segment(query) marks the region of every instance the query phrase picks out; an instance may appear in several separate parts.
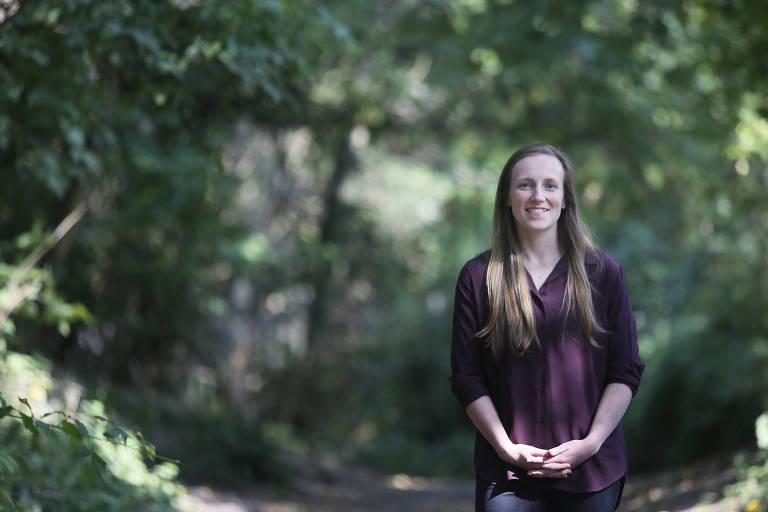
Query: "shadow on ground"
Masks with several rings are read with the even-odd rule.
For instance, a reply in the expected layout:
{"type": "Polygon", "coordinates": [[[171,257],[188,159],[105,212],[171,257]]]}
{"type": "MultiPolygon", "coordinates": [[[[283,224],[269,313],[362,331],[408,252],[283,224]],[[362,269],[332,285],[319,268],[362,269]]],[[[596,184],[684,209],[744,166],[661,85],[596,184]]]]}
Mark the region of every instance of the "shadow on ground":
{"type": "MultiPolygon", "coordinates": [[[[223,492],[204,487],[190,487],[190,494],[182,503],[182,510],[193,512],[472,512],[474,486],[472,481],[428,479],[400,474],[392,476],[383,476],[365,468],[353,467],[327,467],[315,462],[314,469],[295,481],[290,489],[259,489],[236,492],[223,492]]],[[[653,473],[630,475],[619,512],[687,512],[729,512],[739,510],[736,504],[723,499],[722,488],[736,480],[736,472],[731,465],[732,455],[715,457],[680,468],[653,473]]]]}

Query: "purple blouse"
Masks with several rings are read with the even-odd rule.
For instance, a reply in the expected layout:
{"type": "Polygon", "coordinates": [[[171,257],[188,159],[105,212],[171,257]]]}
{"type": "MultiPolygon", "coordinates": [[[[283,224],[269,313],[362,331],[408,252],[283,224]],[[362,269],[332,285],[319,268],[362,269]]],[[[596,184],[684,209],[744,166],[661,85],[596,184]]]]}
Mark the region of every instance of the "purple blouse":
{"type": "MultiPolygon", "coordinates": [[[[451,356],[451,389],[464,407],[485,394],[490,397],[512,442],[528,444],[545,450],[586,436],[604,389],[611,382],[625,383],[636,394],[644,367],[638,353],[636,328],[621,267],[610,255],[600,252],[601,269],[595,256],[587,255],[585,262],[591,284],[595,315],[607,334],[594,335],[601,348],[594,347],[583,337],[578,319],[571,313],[563,331],[565,319],[561,312],[568,269],[567,259],[562,257],[538,291],[528,275],[540,349],[533,345],[524,356],[514,356],[508,350],[497,364],[493,360],[485,340],[474,336],[488,322],[489,310],[485,273],[490,249],[467,261],[459,274],[455,295],[451,356]]],[[[477,431],[475,443],[475,469],[477,477],[490,482],[518,479],[533,486],[572,492],[589,492],[604,489],[627,473],[627,460],[623,432],[618,425],[594,456],[575,468],[569,479],[531,478],[524,470],[501,460],[487,440],[477,431]]]]}

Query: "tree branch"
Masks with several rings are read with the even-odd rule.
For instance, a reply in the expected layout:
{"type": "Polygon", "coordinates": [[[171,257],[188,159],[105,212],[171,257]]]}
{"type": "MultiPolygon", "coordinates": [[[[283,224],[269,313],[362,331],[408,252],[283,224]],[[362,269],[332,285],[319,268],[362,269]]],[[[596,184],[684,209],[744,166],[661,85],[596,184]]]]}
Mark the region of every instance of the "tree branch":
{"type": "Polygon", "coordinates": [[[39,287],[21,284],[26,276],[37,264],[80,220],[88,209],[84,201],[78,204],[59,224],[54,230],[53,234],[49,237],[27,256],[23,262],[15,269],[3,290],[11,297],[9,304],[5,305],[0,310],[0,331],[12,312],[39,287]]]}

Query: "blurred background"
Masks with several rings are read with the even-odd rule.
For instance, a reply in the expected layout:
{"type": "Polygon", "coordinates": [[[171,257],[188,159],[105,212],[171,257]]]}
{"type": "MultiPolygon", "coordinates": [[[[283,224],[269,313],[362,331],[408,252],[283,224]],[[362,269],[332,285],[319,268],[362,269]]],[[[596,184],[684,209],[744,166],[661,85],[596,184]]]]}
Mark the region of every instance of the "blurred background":
{"type": "Polygon", "coordinates": [[[768,407],[768,11],[764,1],[664,0],[525,1],[503,0],[263,0],[216,2],[201,0],[0,0],[0,396],[0,501],[22,510],[207,510],[203,501],[221,489],[251,499],[233,510],[299,510],[311,497],[315,510],[385,510],[383,503],[362,505],[366,494],[399,490],[424,500],[416,510],[459,510],[471,502],[473,429],[448,387],[450,323],[455,279],[463,262],[489,247],[492,204],[499,172],[509,155],[521,145],[541,141],[561,147],[573,160],[583,215],[601,245],[624,265],[647,370],[624,422],[633,474],[645,477],[625,501],[626,510],[681,510],[703,500],[719,510],[768,510],[768,418],[755,422],[768,407]],[[147,438],[170,462],[104,440],[147,438]]]}

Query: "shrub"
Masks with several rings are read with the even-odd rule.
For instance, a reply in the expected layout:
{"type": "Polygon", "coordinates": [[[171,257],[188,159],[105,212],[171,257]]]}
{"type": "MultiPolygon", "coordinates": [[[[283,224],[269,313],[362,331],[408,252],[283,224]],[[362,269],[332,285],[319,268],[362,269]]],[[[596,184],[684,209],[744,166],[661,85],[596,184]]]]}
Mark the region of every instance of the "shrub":
{"type": "MultiPolygon", "coordinates": [[[[96,401],[83,401],[76,415],[55,411],[37,416],[29,399],[19,397],[19,406],[0,397],[0,500],[3,510],[26,511],[99,511],[138,510],[154,512],[175,510],[174,501],[183,491],[183,487],[174,482],[178,469],[172,461],[158,460],[154,453],[154,447],[139,434],[120,428],[105,417],[103,403],[96,401]],[[158,462],[149,468],[145,460],[158,462]]],[[[2,389],[21,391],[26,387],[36,395],[35,406],[47,403],[47,394],[56,383],[51,377],[44,360],[21,354],[7,353],[0,356],[0,382],[2,389]]]]}
{"type": "Polygon", "coordinates": [[[725,493],[729,500],[745,512],[761,512],[768,511],[768,411],[759,416],[756,422],[756,433],[758,449],[757,453],[750,455],[741,454],[737,459],[737,465],[741,467],[739,482],[727,487],[725,493]]]}

